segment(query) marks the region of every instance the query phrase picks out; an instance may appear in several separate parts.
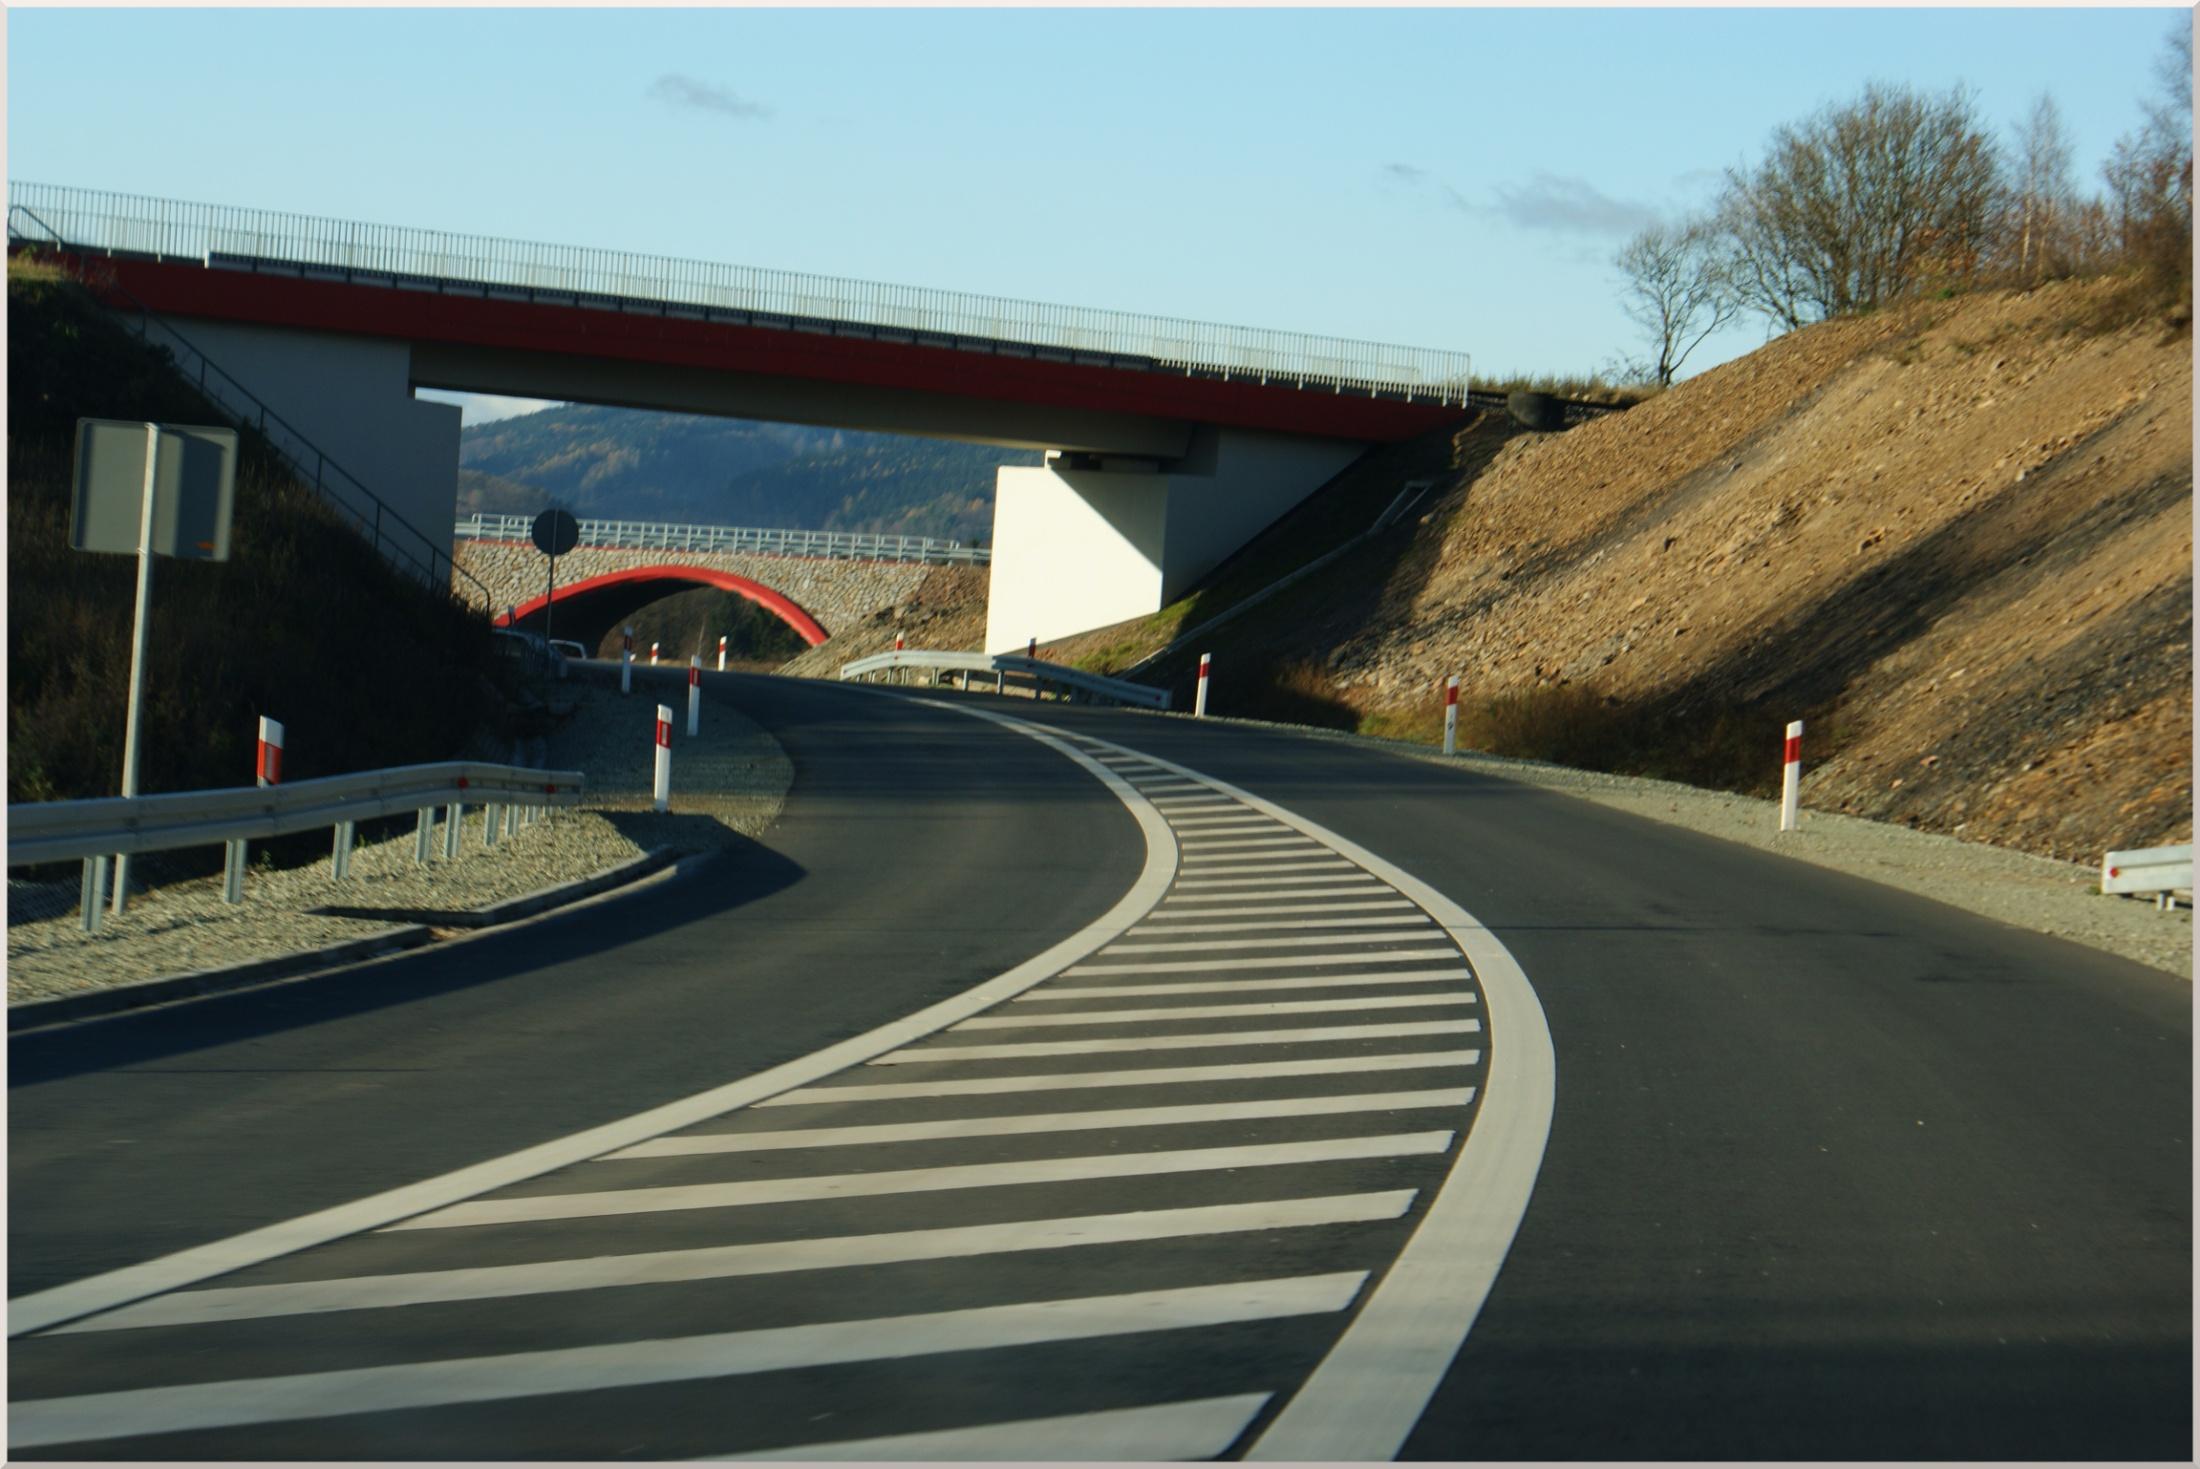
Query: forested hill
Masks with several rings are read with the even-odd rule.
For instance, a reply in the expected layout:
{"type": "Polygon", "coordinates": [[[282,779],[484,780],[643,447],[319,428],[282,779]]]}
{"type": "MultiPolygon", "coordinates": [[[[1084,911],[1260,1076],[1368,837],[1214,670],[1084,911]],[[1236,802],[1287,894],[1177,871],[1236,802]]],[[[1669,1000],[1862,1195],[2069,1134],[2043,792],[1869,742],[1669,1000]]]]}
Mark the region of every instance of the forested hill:
{"type": "Polygon", "coordinates": [[[459,513],[531,514],[555,503],[582,517],[890,533],[978,540],[990,537],[995,470],[1002,464],[1037,464],[1039,453],[954,442],[792,425],[573,405],[466,428],[462,436],[459,513]]]}

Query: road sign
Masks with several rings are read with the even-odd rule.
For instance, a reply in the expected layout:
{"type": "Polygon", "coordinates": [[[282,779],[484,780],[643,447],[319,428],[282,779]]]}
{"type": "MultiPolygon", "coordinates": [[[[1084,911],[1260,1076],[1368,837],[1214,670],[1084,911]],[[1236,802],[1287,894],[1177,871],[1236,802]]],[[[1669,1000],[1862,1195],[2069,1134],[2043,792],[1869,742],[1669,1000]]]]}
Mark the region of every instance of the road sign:
{"type": "Polygon", "coordinates": [[[578,522],[568,511],[552,508],[542,512],[532,521],[531,536],[534,544],[547,555],[554,557],[568,553],[577,545],[579,534],[578,522]]]}
{"type": "Polygon", "coordinates": [[[238,435],[230,429],[187,425],[159,424],[153,478],[154,499],[149,523],[143,513],[148,425],[142,421],[78,420],[70,536],[72,549],[134,555],[141,550],[141,530],[151,531],[146,550],[179,559],[228,560],[238,435]]]}

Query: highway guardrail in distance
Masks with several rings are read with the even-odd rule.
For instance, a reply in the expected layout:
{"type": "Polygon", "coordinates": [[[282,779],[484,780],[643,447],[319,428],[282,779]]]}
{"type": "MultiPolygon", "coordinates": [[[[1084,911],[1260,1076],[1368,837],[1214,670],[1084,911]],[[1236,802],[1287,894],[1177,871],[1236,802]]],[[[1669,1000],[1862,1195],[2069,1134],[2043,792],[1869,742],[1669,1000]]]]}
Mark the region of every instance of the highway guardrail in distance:
{"type": "Polygon", "coordinates": [[[1091,700],[1164,710],[1170,707],[1170,691],[1111,678],[1021,655],[921,650],[888,651],[841,665],[840,676],[845,681],[898,670],[963,673],[967,674],[991,674],[1000,690],[1011,675],[1030,681],[1035,689],[1042,684],[1052,684],[1072,695],[1091,700]]]}

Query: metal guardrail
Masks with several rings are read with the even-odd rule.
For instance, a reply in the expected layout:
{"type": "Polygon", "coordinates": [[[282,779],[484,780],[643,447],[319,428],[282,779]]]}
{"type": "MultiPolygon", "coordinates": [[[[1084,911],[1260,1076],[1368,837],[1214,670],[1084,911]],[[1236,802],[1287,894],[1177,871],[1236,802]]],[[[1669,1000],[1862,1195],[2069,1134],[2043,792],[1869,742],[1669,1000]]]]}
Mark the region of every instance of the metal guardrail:
{"type": "Polygon", "coordinates": [[[979,351],[1010,351],[1082,362],[1449,403],[1464,402],[1471,366],[1468,354],[756,268],[203,204],[26,182],[10,182],[10,202],[38,211],[84,248],[215,266],[320,274],[398,288],[561,300],[570,304],[665,314],[730,314],[751,324],[813,330],[851,329],[857,334],[979,351]]]}
{"type": "MultiPolygon", "coordinates": [[[[141,340],[168,351],[178,370],[233,426],[255,429],[292,471],[350,519],[379,552],[400,558],[431,587],[449,588],[460,578],[471,585],[481,607],[492,605],[488,588],[454,563],[449,553],[274,411],[239,380],[218,365],[169,322],[116,282],[105,282],[101,288],[127,303],[124,321],[141,340]]],[[[31,209],[10,201],[7,231],[10,240],[74,250],[83,249],[31,209]],[[25,232],[24,225],[37,229],[38,236],[25,232]]]]}
{"type": "Polygon", "coordinates": [[[1098,675],[1022,655],[914,650],[883,652],[843,664],[838,674],[842,680],[906,669],[934,672],[963,672],[966,677],[973,673],[994,675],[997,691],[1004,691],[1010,674],[1029,679],[1035,688],[1047,682],[1089,699],[1166,710],[1172,700],[1168,690],[1098,675]]]}
{"type": "Polygon", "coordinates": [[[2103,855],[2100,890],[2104,895],[2157,894],[2157,906],[2175,906],[2169,895],[2178,892],[2190,893],[2193,886],[2193,844],[2111,851],[2103,855]]]}
{"type": "Polygon", "coordinates": [[[422,813],[415,858],[427,861],[435,808],[447,808],[444,856],[457,856],[461,820],[468,803],[484,806],[484,841],[496,842],[500,818],[509,826],[519,811],[575,806],[581,799],[585,777],[581,771],[547,771],[478,762],[443,762],[391,768],[268,786],[10,805],[7,809],[6,859],[9,867],[84,859],[85,927],[97,927],[108,857],[229,844],[232,849],[229,901],[241,900],[242,842],[334,827],[333,875],[346,877],[355,823],[410,811],[422,813]]]}
{"type": "MultiPolygon", "coordinates": [[[[878,534],[582,519],[579,523],[581,547],[656,549],[689,552],[736,552],[825,558],[986,565],[991,551],[950,540],[878,534]]],[[[456,523],[457,538],[524,542],[529,540],[531,520],[528,516],[477,514],[456,523]]]]}

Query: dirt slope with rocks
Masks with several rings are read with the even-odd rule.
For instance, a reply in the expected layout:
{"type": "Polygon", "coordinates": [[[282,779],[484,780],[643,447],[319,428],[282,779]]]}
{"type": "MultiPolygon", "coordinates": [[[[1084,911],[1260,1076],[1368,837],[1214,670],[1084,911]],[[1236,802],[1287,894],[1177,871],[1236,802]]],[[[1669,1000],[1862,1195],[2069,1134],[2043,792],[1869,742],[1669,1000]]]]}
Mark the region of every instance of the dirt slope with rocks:
{"type": "Polygon", "coordinates": [[[985,628],[987,571],[982,567],[943,565],[925,569],[921,582],[891,605],[883,607],[845,628],[835,629],[827,641],[803,652],[776,670],[785,675],[834,679],[843,663],[891,649],[898,632],[910,648],[974,652],[982,647],[985,628]]]}

